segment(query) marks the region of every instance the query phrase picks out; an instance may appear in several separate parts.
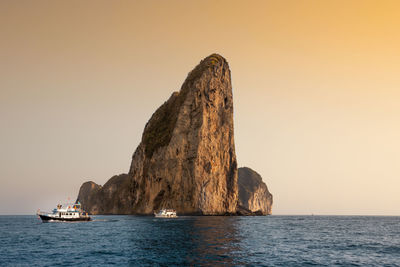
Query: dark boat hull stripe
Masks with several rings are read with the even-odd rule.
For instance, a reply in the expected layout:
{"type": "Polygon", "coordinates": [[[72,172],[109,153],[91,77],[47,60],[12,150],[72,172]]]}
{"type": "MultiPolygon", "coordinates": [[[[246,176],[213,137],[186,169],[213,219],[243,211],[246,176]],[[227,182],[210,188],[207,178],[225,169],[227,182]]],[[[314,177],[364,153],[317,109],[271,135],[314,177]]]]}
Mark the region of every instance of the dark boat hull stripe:
{"type": "Polygon", "coordinates": [[[43,222],[56,221],[66,222],[83,221],[89,221],[92,219],[89,217],[71,218],[64,218],[58,217],[60,218],[55,217],[51,217],[44,215],[39,215],[43,222]]]}

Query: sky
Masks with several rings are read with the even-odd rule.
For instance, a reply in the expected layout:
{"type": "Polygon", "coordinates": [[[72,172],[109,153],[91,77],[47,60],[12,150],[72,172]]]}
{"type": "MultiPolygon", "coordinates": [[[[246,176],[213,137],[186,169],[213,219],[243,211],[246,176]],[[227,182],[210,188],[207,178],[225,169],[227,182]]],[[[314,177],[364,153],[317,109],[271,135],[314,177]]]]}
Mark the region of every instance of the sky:
{"type": "Polygon", "coordinates": [[[37,209],[50,210],[58,203],[76,199],[81,183],[90,180],[102,185],[115,174],[126,173],[129,168],[132,154],[139,143],[145,124],[154,112],[173,92],[178,90],[189,72],[205,57],[217,52],[228,60],[232,75],[236,153],[239,167],[248,166],[260,174],[274,196],[273,214],[370,215],[400,215],[400,104],[400,3],[396,1],[310,1],[173,1],[85,1],[1,0],[0,8],[0,214],[34,214],[37,209]]]}

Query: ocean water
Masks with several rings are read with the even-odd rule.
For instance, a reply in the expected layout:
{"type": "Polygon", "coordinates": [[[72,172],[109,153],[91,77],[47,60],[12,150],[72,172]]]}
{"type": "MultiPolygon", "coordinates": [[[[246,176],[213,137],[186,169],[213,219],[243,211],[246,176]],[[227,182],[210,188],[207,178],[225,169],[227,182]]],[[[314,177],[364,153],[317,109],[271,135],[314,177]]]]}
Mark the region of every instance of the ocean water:
{"type": "Polygon", "coordinates": [[[133,216],[94,216],[94,221],[70,223],[43,223],[35,216],[0,216],[0,266],[64,266],[87,265],[160,266],[180,266],[184,265],[197,266],[317,266],[400,266],[400,217],[326,216],[273,216],[262,217],[181,217],[173,219],[133,216]]]}

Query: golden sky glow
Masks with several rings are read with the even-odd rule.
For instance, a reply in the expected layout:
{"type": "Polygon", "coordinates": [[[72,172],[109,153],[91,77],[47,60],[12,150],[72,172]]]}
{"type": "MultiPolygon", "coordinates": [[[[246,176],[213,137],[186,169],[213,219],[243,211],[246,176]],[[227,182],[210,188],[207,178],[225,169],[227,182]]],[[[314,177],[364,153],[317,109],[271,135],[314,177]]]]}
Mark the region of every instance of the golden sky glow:
{"type": "Polygon", "coordinates": [[[180,87],[187,74],[201,59],[214,52],[221,53],[231,66],[234,95],[236,152],[240,166],[248,166],[260,173],[274,195],[273,214],[367,214],[400,215],[400,127],[398,122],[400,117],[400,1],[24,1],[2,0],[0,4],[0,144],[0,214],[21,213],[32,214],[39,207],[50,208],[68,196],[75,199],[82,181],[91,180],[101,184],[113,175],[128,171],[131,156],[139,142],[145,124],[157,107],[180,87]]]}

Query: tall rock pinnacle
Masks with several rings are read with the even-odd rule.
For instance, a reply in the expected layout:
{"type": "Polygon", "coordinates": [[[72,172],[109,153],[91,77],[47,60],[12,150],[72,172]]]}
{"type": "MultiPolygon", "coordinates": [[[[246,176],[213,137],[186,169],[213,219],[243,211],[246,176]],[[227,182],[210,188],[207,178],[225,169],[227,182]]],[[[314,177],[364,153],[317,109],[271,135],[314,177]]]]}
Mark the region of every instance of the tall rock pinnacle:
{"type": "Polygon", "coordinates": [[[118,176],[118,184],[113,185],[110,181],[102,188],[92,184],[84,184],[81,188],[78,199],[83,201],[90,199],[91,203],[87,202],[82,205],[90,212],[100,213],[141,214],[150,214],[155,210],[162,208],[175,208],[179,214],[193,214],[218,215],[236,212],[238,200],[237,166],[234,141],[233,120],[233,101],[230,70],[227,61],[220,55],[214,54],[207,57],[189,73],[179,92],[174,92],[171,96],[152,116],[146,125],[143,133],[141,142],[133,154],[131,166],[128,174],[118,176]],[[97,189],[92,192],[90,188],[97,189]]]}
{"type": "Polygon", "coordinates": [[[234,142],[233,127],[233,105],[232,90],[229,66],[225,59],[219,55],[213,54],[202,61],[188,76],[179,92],[175,92],[153,115],[145,127],[141,143],[134,153],[129,173],[132,178],[132,190],[133,212],[146,214],[160,208],[174,208],[181,214],[215,214],[234,213],[236,209],[238,193],[237,184],[237,167],[234,142]]]}

